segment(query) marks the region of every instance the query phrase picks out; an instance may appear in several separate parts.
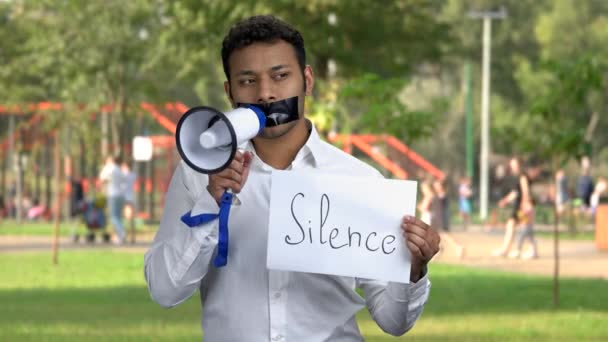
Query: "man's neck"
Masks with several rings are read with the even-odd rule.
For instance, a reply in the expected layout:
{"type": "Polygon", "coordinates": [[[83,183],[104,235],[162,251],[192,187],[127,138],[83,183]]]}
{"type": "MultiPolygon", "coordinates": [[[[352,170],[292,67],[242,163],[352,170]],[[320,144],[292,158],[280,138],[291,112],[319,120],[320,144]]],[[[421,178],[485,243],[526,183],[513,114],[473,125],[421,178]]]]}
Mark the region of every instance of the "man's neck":
{"type": "Polygon", "coordinates": [[[269,139],[257,137],[252,140],[258,157],[267,164],[276,169],[282,170],[287,168],[292,162],[301,148],[305,145],[310,133],[310,127],[306,119],[300,119],[297,123],[289,132],[279,138],[269,139]]]}

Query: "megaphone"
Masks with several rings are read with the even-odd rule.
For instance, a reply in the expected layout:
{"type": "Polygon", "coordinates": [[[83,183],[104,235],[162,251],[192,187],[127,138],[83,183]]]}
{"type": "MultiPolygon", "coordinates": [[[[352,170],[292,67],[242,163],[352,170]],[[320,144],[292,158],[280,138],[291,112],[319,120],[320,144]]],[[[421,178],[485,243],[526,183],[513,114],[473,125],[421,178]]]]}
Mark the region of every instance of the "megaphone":
{"type": "Polygon", "coordinates": [[[220,172],[229,166],[236,153],[238,146],[258,135],[264,128],[266,124],[266,116],[261,109],[253,105],[248,105],[223,113],[211,107],[201,106],[192,108],[183,114],[178,123],[176,130],[176,144],[178,152],[187,165],[198,172],[207,174],[220,172]]]}

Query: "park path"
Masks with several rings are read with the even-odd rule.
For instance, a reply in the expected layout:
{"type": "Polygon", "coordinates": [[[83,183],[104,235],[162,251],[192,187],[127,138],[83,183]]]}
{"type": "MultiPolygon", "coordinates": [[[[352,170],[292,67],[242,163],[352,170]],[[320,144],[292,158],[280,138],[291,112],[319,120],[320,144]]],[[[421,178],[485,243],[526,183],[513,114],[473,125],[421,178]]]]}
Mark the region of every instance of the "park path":
{"type": "MultiPolygon", "coordinates": [[[[454,232],[450,235],[465,247],[465,253],[462,259],[458,257],[456,248],[446,244],[444,248],[434,260],[442,263],[464,265],[488,269],[530,274],[547,275],[552,275],[554,271],[553,239],[546,237],[537,237],[539,249],[539,257],[535,259],[514,259],[502,257],[495,257],[491,255],[492,251],[501,245],[503,237],[503,230],[488,233],[478,229],[467,232],[454,232]]],[[[560,275],[567,277],[596,278],[608,279],[608,251],[601,251],[596,248],[594,241],[559,240],[560,258],[560,275]]],[[[523,245],[525,251],[527,246],[523,245]]]]}
{"type": "MultiPolygon", "coordinates": [[[[462,259],[458,257],[456,249],[448,244],[435,258],[433,262],[461,265],[520,273],[547,275],[553,275],[553,240],[549,238],[538,238],[539,248],[539,258],[530,260],[504,258],[491,256],[491,251],[499,246],[502,241],[502,230],[491,233],[485,232],[479,227],[472,227],[468,232],[459,231],[450,234],[466,248],[465,254],[462,259]]],[[[601,251],[597,250],[593,241],[560,240],[560,275],[567,277],[596,278],[608,279],[608,251],[601,251]]],[[[51,251],[52,237],[12,236],[0,236],[0,253],[14,253],[32,251],[51,251]]],[[[62,250],[94,249],[138,253],[145,253],[153,237],[152,233],[137,237],[137,243],[121,245],[97,243],[93,244],[87,244],[82,242],[74,243],[67,238],[60,238],[60,246],[62,250]]]]}

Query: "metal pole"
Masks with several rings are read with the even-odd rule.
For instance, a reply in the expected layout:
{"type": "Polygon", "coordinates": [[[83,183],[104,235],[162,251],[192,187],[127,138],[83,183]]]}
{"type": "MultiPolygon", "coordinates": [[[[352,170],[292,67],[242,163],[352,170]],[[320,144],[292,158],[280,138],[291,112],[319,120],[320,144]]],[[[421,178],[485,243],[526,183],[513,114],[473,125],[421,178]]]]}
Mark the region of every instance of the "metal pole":
{"type": "Polygon", "coordinates": [[[481,138],[480,161],[480,218],[484,220],[487,218],[488,210],[489,177],[488,173],[489,165],[490,139],[489,133],[490,123],[490,84],[491,40],[491,19],[502,19],[506,17],[506,10],[502,8],[498,11],[482,12],[474,11],[469,13],[469,17],[483,19],[482,77],[481,108],[481,138]]]}
{"type": "Polygon", "coordinates": [[[23,198],[23,187],[22,189],[23,181],[23,170],[22,165],[21,154],[17,152],[15,160],[15,169],[16,183],[15,181],[16,189],[15,199],[16,219],[16,224],[22,224],[22,219],[24,215],[23,198]]]}
{"type": "MultiPolygon", "coordinates": [[[[0,171],[0,196],[5,200],[7,199],[6,194],[6,181],[7,165],[6,154],[2,152],[0,152],[0,164],[1,162],[0,171]]],[[[4,203],[0,203],[0,205],[6,204],[4,203]]]]}
{"type": "Polygon", "coordinates": [[[156,188],[155,183],[155,158],[153,157],[147,164],[149,165],[148,174],[149,179],[151,186],[150,192],[148,193],[149,199],[149,220],[153,222],[155,219],[155,192],[156,188]]]}
{"type": "MultiPolygon", "coordinates": [[[[14,138],[15,128],[15,119],[13,114],[9,114],[9,125],[8,134],[9,142],[7,158],[7,170],[12,176],[11,182],[14,182],[14,150],[15,142],[14,138]]],[[[14,198],[12,198],[12,194],[10,192],[12,191],[12,187],[10,184],[9,187],[10,191],[5,194],[7,202],[13,200],[13,205],[17,205],[14,198]]]]}
{"type": "Polygon", "coordinates": [[[480,167],[480,215],[481,219],[486,219],[488,211],[488,164],[490,144],[489,127],[490,87],[490,65],[491,53],[490,49],[491,43],[491,18],[484,16],[483,23],[483,46],[482,69],[482,82],[481,105],[481,144],[480,167]]]}
{"type": "Polygon", "coordinates": [[[59,242],[59,236],[61,213],[61,169],[60,146],[60,133],[56,133],[55,135],[53,151],[54,169],[54,189],[55,187],[53,204],[54,226],[54,230],[52,246],[52,261],[54,265],[58,264],[59,242]]]}
{"type": "Polygon", "coordinates": [[[110,155],[109,142],[109,114],[104,110],[102,110],[100,114],[101,126],[102,135],[101,140],[101,150],[102,158],[106,158],[110,155]]]}
{"type": "Polygon", "coordinates": [[[471,63],[467,62],[465,65],[465,117],[466,147],[466,173],[468,177],[472,178],[474,175],[474,163],[473,134],[472,100],[471,73],[471,63]]]}

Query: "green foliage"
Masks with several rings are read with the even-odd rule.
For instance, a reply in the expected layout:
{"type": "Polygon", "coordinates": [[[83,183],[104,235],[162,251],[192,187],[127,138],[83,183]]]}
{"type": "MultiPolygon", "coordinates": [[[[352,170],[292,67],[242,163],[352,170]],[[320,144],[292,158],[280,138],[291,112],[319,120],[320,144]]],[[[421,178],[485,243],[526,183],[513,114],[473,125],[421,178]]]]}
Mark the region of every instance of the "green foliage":
{"type": "Polygon", "coordinates": [[[556,163],[561,164],[570,158],[588,154],[588,142],[586,138],[586,124],[590,119],[592,109],[589,102],[592,93],[602,91],[602,74],[598,64],[594,58],[584,56],[574,61],[550,61],[543,65],[544,70],[548,71],[553,77],[553,82],[549,83],[545,94],[538,97],[531,107],[526,126],[529,132],[521,141],[527,151],[533,151],[547,160],[553,158],[556,163]]]}
{"type": "Polygon", "coordinates": [[[432,113],[413,111],[408,111],[407,107],[399,100],[398,94],[407,82],[402,78],[388,78],[384,79],[377,75],[368,73],[358,78],[353,79],[343,86],[339,94],[339,102],[345,106],[341,108],[343,120],[351,120],[355,122],[349,125],[354,132],[367,133],[374,133],[381,132],[401,137],[411,141],[427,136],[431,133],[436,123],[436,116],[432,113]]]}
{"type": "MultiPolygon", "coordinates": [[[[476,97],[480,93],[482,37],[482,20],[469,18],[468,13],[473,10],[496,10],[503,6],[507,13],[506,19],[492,21],[491,108],[492,151],[501,154],[522,154],[528,156],[540,156],[545,160],[570,158],[589,150],[592,145],[593,154],[597,154],[608,145],[608,136],[600,133],[608,128],[608,121],[603,119],[607,107],[605,97],[599,94],[608,88],[606,48],[608,10],[606,1],[591,1],[561,0],[557,1],[509,0],[498,2],[490,0],[479,0],[469,1],[453,0],[446,3],[442,10],[443,19],[451,25],[455,43],[451,45],[443,64],[458,71],[464,60],[470,60],[477,64],[473,77],[476,97]],[[596,129],[588,132],[593,112],[600,117],[596,129]]],[[[480,98],[476,98],[474,112],[479,113],[480,98]]],[[[447,71],[448,77],[455,74],[447,71]]]]}
{"type": "MultiPolygon", "coordinates": [[[[59,129],[69,131],[72,139],[65,153],[82,141],[89,146],[98,146],[102,137],[99,128],[99,118],[92,115],[100,112],[102,104],[111,104],[112,129],[117,136],[118,128],[124,125],[128,119],[135,116],[140,100],[153,100],[153,92],[150,88],[150,66],[147,62],[154,52],[152,36],[158,31],[159,19],[155,12],[155,4],[144,0],[131,1],[127,3],[119,1],[89,2],[35,0],[26,2],[18,1],[12,2],[10,25],[20,34],[20,41],[8,47],[14,54],[0,68],[0,72],[12,75],[6,82],[10,90],[4,94],[0,93],[0,102],[28,104],[43,101],[61,102],[63,108],[56,111],[46,111],[41,126],[48,131],[59,129]]],[[[90,158],[95,158],[95,153],[89,153],[90,158]]]]}
{"type": "Polygon", "coordinates": [[[356,77],[364,73],[374,73],[386,77],[397,77],[408,72],[422,60],[433,62],[439,61],[443,54],[443,50],[450,38],[449,26],[437,19],[437,14],[442,6],[439,2],[425,0],[409,1],[369,1],[357,0],[349,1],[327,0],[301,1],[282,1],[267,1],[271,12],[300,28],[303,34],[312,58],[310,63],[318,70],[317,75],[324,79],[327,75],[327,61],[332,58],[338,65],[338,76],[347,78],[356,77]]]}
{"type": "MultiPolygon", "coordinates": [[[[14,0],[0,2],[0,104],[8,104],[53,101],[67,105],[64,110],[48,113],[44,123],[48,130],[69,125],[75,139],[85,138],[90,146],[100,142],[99,120],[89,120],[102,103],[115,103],[112,114],[116,128],[133,121],[140,101],[161,102],[179,100],[190,106],[204,104],[220,108],[228,107],[222,84],[224,80],[220,56],[221,41],[232,23],[254,14],[271,13],[292,24],[302,32],[307,46],[308,60],[315,70],[317,89],[306,109],[323,132],[337,127],[344,132],[390,133],[411,143],[428,136],[464,141],[461,82],[463,63],[473,62],[474,97],[479,95],[482,23],[467,16],[470,10],[489,10],[504,6],[509,17],[492,22],[492,144],[494,152],[550,155],[549,146],[557,146],[567,154],[580,150],[580,139],[587,134],[593,112],[601,117],[588,140],[598,156],[608,144],[608,135],[602,134],[608,127],[605,119],[608,58],[608,3],[604,1],[544,0],[401,1],[277,0],[182,0],[88,1],[14,0]],[[398,91],[420,80],[438,79],[438,95],[422,90],[409,96],[424,98],[425,106],[419,107],[396,100],[398,91]],[[337,66],[334,74],[328,66],[333,63],[337,66]]],[[[462,144],[452,143],[437,160],[449,160],[444,155],[462,156],[462,144]]],[[[479,98],[474,98],[475,113],[479,112],[479,98]]],[[[164,132],[154,127],[150,133],[164,132]]]]}

